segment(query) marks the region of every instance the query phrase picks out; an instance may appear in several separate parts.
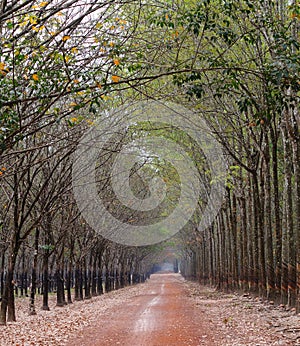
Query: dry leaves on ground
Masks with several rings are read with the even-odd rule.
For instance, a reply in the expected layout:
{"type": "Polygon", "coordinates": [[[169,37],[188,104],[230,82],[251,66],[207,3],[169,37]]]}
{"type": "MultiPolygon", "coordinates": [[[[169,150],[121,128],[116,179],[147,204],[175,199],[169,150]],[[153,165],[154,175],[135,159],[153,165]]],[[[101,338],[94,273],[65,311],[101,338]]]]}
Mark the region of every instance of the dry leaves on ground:
{"type": "Polygon", "coordinates": [[[230,294],[225,294],[207,287],[200,286],[196,283],[187,283],[191,299],[193,299],[201,312],[205,314],[214,327],[216,339],[220,341],[222,346],[260,346],[264,345],[271,346],[280,345],[284,346],[293,345],[293,346],[300,345],[300,315],[295,313],[295,309],[290,309],[284,306],[276,306],[271,302],[265,301],[260,298],[248,295],[230,294]]]}
{"type": "MultiPolygon", "coordinates": [[[[199,310],[199,318],[207,318],[208,325],[212,326],[216,346],[251,346],[300,345],[300,316],[296,315],[294,311],[282,306],[277,306],[246,295],[231,294],[225,294],[206,287],[200,286],[196,283],[184,281],[190,298],[199,310]]],[[[28,298],[16,298],[17,322],[8,324],[0,329],[0,346],[61,346],[66,345],[70,338],[80,334],[87,327],[94,326],[105,317],[107,310],[127,302],[133,297],[142,294],[147,286],[146,282],[136,286],[132,286],[87,300],[75,302],[64,307],[55,307],[55,296],[50,297],[50,311],[43,311],[38,308],[42,305],[40,296],[37,297],[37,315],[29,316],[28,311],[29,303],[28,298]]]]}

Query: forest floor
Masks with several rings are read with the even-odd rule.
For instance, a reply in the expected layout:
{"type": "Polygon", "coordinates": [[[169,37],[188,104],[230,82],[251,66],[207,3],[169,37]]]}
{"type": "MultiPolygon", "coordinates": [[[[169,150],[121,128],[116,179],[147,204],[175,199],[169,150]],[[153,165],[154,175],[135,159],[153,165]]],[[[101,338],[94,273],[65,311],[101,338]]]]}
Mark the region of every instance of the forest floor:
{"type": "MultiPolygon", "coordinates": [[[[25,346],[29,345],[42,346],[110,346],[114,345],[129,346],[182,346],[186,345],[195,346],[207,346],[212,345],[219,346],[300,345],[300,314],[296,315],[294,310],[281,306],[277,306],[257,298],[244,295],[222,293],[196,283],[186,281],[178,274],[153,274],[150,280],[143,284],[132,286],[97,297],[91,299],[70,304],[63,308],[55,307],[55,296],[51,297],[50,311],[44,311],[37,309],[37,316],[28,316],[28,299],[16,298],[17,316],[17,322],[8,324],[0,329],[0,346],[25,346]]],[[[37,306],[41,306],[41,297],[37,297],[37,306]]]]}

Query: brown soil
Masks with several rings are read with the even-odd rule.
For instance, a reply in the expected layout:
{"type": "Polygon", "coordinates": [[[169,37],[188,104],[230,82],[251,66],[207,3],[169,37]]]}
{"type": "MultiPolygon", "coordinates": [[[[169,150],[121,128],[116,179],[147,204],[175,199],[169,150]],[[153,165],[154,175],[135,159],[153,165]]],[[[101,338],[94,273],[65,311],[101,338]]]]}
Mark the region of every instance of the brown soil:
{"type": "Polygon", "coordinates": [[[277,345],[288,346],[300,345],[300,315],[290,308],[285,306],[276,306],[270,302],[248,295],[226,294],[195,282],[186,281],[178,274],[163,273],[153,275],[146,283],[128,287],[62,307],[56,307],[55,295],[50,295],[50,311],[41,311],[42,297],[38,295],[36,303],[37,316],[28,315],[29,298],[16,298],[17,321],[0,328],[0,346],[110,346],[114,345],[129,346],[182,346],[187,345],[198,346],[273,346],[277,345]]]}
{"type": "Polygon", "coordinates": [[[104,316],[99,317],[99,322],[94,326],[84,331],[74,339],[70,340],[69,346],[105,346],[119,345],[126,346],[163,346],[186,345],[192,346],[197,345],[217,345],[213,340],[211,329],[211,324],[207,321],[206,316],[200,314],[196,306],[190,298],[181,276],[177,274],[154,274],[149,282],[144,287],[144,292],[140,295],[134,297],[124,304],[106,312],[104,316]]]}

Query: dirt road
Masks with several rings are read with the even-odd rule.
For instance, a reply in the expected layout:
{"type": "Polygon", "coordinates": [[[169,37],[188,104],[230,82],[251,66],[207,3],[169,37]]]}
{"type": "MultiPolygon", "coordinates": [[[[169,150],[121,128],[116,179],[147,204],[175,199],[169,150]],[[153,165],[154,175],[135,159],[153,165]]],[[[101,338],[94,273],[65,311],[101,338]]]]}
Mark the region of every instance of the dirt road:
{"type": "MultiPolygon", "coordinates": [[[[49,297],[50,311],[39,310],[37,315],[28,315],[28,299],[22,298],[16,299],[16,308],[18,315],[18,322],[10,322],[0,329],[0,346],[110,346],[114,345],[127,346],[182,346],[186,345],[195,346],[293,346],[300,345],[300,315],[288,307],[275,304],[247,294],[229,293],[221,292],[207,286],[203,286],[198,283],[184,280],[180,275],[172,274],[154,275],[145,283],[124,288],[98,296],[69,304],[63,308],[56,306],[56,300],[54,294],[49,297]]],[[[37,306],[42,306],[42,296],[37,295],[37,306]]]]}
{"type": "Polygon", "coordinates": [[[178,274],[154,274],[144,287],[140,295],[133,297],[123,305],[115,307],[100,316],[97,324],[84,330],[81,334],[70,340],[69,346],[109,346],[113,345],[130,346],[149,346],[218,345],[213,340],[210,322],[206,320],[205,315],[199,315],[199,311],[190,298],[183,282],[183,278],[178,274]]]}

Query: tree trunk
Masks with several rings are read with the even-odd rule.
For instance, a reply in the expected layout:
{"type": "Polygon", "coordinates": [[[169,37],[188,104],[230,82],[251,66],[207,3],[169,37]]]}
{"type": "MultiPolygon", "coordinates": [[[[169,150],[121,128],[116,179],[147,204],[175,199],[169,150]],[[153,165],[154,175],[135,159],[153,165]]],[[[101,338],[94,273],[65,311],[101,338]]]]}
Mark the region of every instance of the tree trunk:
{"type": "Polygon", "coordinates": [[[96,254],[91,258],[93,258],[92,273],[91,272],[92,279],[91,277],[92,281],[91,286],[92,296],[95,296],[99,295],[97,293],[97,258],[96,254]]]}
{"type": "Polygon", "coordinates": [[[279,191],[278,165],[278,137],[276,134],[276,130],[270,125],[270,135],[272,146],[272,169],[273,191],[274,214],[275,222],[275,226],[274,224],[275,230],[275,277],[276,295],[279,295],[281,290],[281,273],[282,265],[281,267],[282,253],[282,236],[281,213],[279,191]]]}
{"type": "Polygon", "coordinates": [[[295,194],[295,225],[294,230],[295,252],[296,250],[295,257],[296,284],[296,311],[300,313],[300,143],[299,128],[298,124],[300,116],[297,107],[293,110],[291,115],[292,129],[292,140],[293,162],[293,167],[295,183],[294,196],[295,194]]]}
{"type": "Polygon", "coordinates": [[[246,291],[249,290],[249,259],[248,261],[249,253],[248,245],[247,224],[247,220],[246,205],[245,196],[243,195],[239,200],[240,209],[241,217],[240,243],[241,251],[241,281],[242,289],[246,291]]]}
{"type": "Polygon", "coordinates": [[[32,276],[31,293],[30,297],[29,314],[32,315],[36,315],[35,304],[35,299],[37,279],[37,260],[38,256],[39,236],[39,230],[37,227],[35,235],[35,245],[34,256],[32,272],[32,276]]]}
{"type": "Polygon", "coordinates": [[[46,249],[44,254],[43,255],[43,301],[42,310],[50,311],[49,306],[48,302],[49,290],[49,251],[50,250],[46,249]]]}
{"type": "Polygon", "coordinates": [[[64,286],[64,271],[63,260],[61,257],[58,261],[57,265],[56,274],[57,292],[57,301],[56,306],[57,306],[61,307],[66,305],[64,286]]]}
{"type": "Polygon", "coordinates": [[[264,258],[264,243],[263,234],[261,234],[260,216],[259,215],[260,211],[259,190],[258,178],[255,172],[252,176],[252,191],[253,197],[252,195],[253,201],[252,199],[253,205],[253,244],[254,266],[254,281],[256,289],[259,288],[259,290],[263,295],[265,286],[265,270],[264,265],[265,267],[264,258]]]}
{"type": "Polygon", "coordinates": [[[5,269],[5,252],[4,249],[1,257],[1,267],[0,284],[0,294],[2,298],[4,294],[4,285],[5,269]]]}
{"type": "Polygon", "coordinates": [[[282,288],[281,297],[282,303],[291,305],[295,304],[296,295],[295,290],[296,279],[295,262],[294,236],[293,231],[294,227],[293,222],[293,204],[292,195],[293,191],[292,186],[292,173],[291,150],[287,134],[286,123],[282,128],[284,155],[284,190],[283,194],[284,212],[284,224],[285,230],[283,234],[282,246],[282,288]]]}
{"type": "Polygon", "coordinates": [[[271,197],[271,185],[270,162],[269,143],[269,139],[267,134],[265,134],[265,141],[266,145],[264,159],[264,170],[265,186],[264,225],[266,237],[266,249],[267,283],[267,293],[268,299],[274,300],[276,296],[275,282],[275,278],[273,248],[272,220],[272,216],[271,197]]]}
{"type": "Polygon", "coordinates": [[[103,270],[102,265],[102,254],[101,252],[98,256],[98,272],[97,287],[97,291],[98,295],[104,294],[103,293],[103,287],[102,274],[103,270]]]}
{"type": "Polygon", "coordinates": [[[67,297],[67,302],[68,304],[72,304],[71,286],[72,274],[72,267],[73,263],[71,257],[68,262],[67,269],[66,285],[67,297]]]}
{"type": "Polygon", "coordinates": [[[16,239],[15,242],[16,245],[10,251],[8,258],[8,265],[5,284],[4,287],[4,291],[2,297],[0,313],[0,325],[6,325],[6,322],[12,322],[16,321],[15,311],[14,298],[14,282],[13,280],[14,276],[14,272],[16,257],[17,252],[18,254],[19,244],[18,239],[16,239]]]}
{"type": "Polygon", "coordinates": [[[90,299],[92,297],[91,294],[91,257],[90,260],[87,264],[87,261],[84,261],[84,280],[85,294],[84,298],[86,299],[90,299]]]}
{"type": "Polygon", "coordinates": [[[233,289],[234,289],[238,288],[239,280],[238,256],[237,251],[237,219],[236,217],[237,207],[235,195],[232,192],[231,194],[229,189],[228,188],[229,216],[229,231],[231,234],[231,245],[230,243],[231,253],[230,257],[231,259],[231,269],[232,281],[231,285],[233,289]]]}
{"type": "Polygon", "coordinates": [[[75,301],[76,301],[80,300],[79,287],[80,283],[79,270],[79,265],[77,261],[75,269],[75,285],[74,289],[75,293],[75,298],[74,296],[75,301]]]}

